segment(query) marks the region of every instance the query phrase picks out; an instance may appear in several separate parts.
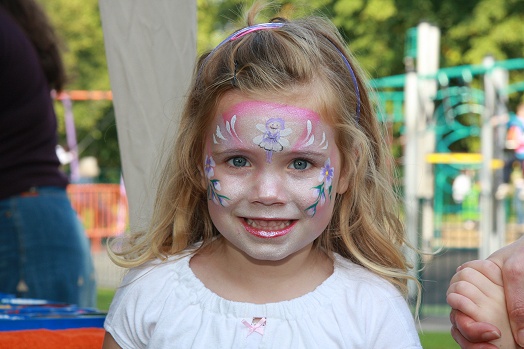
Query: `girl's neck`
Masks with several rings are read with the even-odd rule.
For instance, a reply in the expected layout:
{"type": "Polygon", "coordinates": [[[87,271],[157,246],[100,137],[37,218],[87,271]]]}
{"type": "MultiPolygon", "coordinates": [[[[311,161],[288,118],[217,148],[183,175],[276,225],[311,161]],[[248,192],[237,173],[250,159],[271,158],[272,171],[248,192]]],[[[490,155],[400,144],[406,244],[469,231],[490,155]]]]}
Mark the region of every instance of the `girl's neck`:
{"type": "Polygon", "coordinates": [[[223,239],[218,239],[213,246],[200,252],[191,259],[190,265],[194,273],[204,284],[207,288],[221,297],[233,301],[263,304],[284,301],[299,297],[312,291],[330,276],[333,272],[333,261],[325,254],[309,245],[285,259],[277,261],[260,261],[250,257],[223,239]]]}

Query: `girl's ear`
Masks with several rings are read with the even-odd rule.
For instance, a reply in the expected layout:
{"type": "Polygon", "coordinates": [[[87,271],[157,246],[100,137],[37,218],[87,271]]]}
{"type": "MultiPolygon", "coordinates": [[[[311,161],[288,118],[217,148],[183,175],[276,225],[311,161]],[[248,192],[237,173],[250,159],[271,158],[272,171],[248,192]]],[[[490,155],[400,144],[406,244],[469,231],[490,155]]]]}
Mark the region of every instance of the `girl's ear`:
{"type": "MultiPolygon", "coordinates": [[[[209,153],[209,149],[207,149],[207,145],[205,145],[200,149],[201,153],[200,159],[197,166],[201,187],[203,190],[207,191],[207,188],[208,182],[205,169],[206,165],[206,158],[207,160],[206,154],[209,153]]],[[[206,142],[206,140],[203,141],[206,142]]]]}
{"type": "Polygon", "coordinates": [[[346,165],[341,170],[340,172],[339,179],[336,190],[337,194],[344,194],[347,190],[349,186],[349,178],[350,180],[349,172],[346,165]]]}
{"type": "MultiPolygon", "coordinates": [[[[336,192],[338,193],[336,194],[344,194],[347,190],[349,186],[350,178],[350,173],[348,164],[347,159],[342,159],[343,166],[341,168],[339,179],[336,192]]],[[[355,156],[358,157],[358,152],[359,151],[355,150],[355,156]]]]}
{"type": "Polygon", "coordinates": [[[199,172],[201,186],[203,190],[207,190],[207,185],[208,185],[206,177],[204,171],[203,166],[199,166],[198,169],[198,174],[199,172]]]}

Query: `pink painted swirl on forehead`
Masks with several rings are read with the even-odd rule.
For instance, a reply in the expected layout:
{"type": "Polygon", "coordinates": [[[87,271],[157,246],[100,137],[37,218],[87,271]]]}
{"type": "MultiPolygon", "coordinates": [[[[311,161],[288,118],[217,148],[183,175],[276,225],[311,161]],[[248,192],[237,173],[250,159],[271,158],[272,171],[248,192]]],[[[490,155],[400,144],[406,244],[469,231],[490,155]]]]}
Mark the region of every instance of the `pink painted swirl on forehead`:
{"type": "Polygon", "coordinates": [[[250,116],[276,117],[289,116],[305,121],[309,120],[317,122],[320,121],[320,116],[315,112],[309,109],[299,107],[290,105],[275,103],[260,101],[244,101],[234,105],[229,109],[223,112],[223,120],[230,120],[235,114],[237,117],[250,116]]]}

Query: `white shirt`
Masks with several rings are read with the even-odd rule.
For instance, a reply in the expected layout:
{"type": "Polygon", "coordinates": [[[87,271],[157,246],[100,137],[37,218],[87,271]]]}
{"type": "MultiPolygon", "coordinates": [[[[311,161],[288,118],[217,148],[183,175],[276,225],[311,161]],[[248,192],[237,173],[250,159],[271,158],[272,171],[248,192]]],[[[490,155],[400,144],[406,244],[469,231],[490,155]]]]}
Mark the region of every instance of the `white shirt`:
{"type": "MultiPolygon", "coordinates": [[[[421,348],[415,325],[407,303],[395,287],[385,280],[369,271],[335,254],[334,273],[312,292],[292,300],[266,304],[256,304],[235,302],[224,299],[207,289],[191,270],[189,264],[190,256],[171,258],[165,262],[155,261],[131,270],[125,277],[112,302],[104,327],[122,348],[178,348],[264,348],[279,349],[288,348],[299,349],[303,348],[400,349],[421,348]],[[266,324],[255,330],[249,327],[255,318],[265,318],[266,324]]],[[[271,285],[267,285],[267,292],[271,292],[271,285]]]]}
{"type": "Polygon", "coordinates": [[[452,186],[452,196],[455,202],[460,203],[463,201],[472,188],[472,184],[471,179],[468,175],[461,173],[454,180],[452,186]]]}

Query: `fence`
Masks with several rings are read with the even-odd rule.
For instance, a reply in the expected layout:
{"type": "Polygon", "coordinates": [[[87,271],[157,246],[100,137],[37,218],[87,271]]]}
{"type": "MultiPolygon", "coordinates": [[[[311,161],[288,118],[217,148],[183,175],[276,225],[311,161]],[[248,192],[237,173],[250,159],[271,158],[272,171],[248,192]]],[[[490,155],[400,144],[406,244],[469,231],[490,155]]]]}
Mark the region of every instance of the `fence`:
{"type": "Polygon", "coordinates": [[[120,234],[124,232],[128,223],[128,211],[127,198],[122,186],[118,184],[70,184],[67,190],[71,203],[83,225],[86,233],[91,242],[91,249],[95,252],[100,250],[102,239],[120,234]]]}

